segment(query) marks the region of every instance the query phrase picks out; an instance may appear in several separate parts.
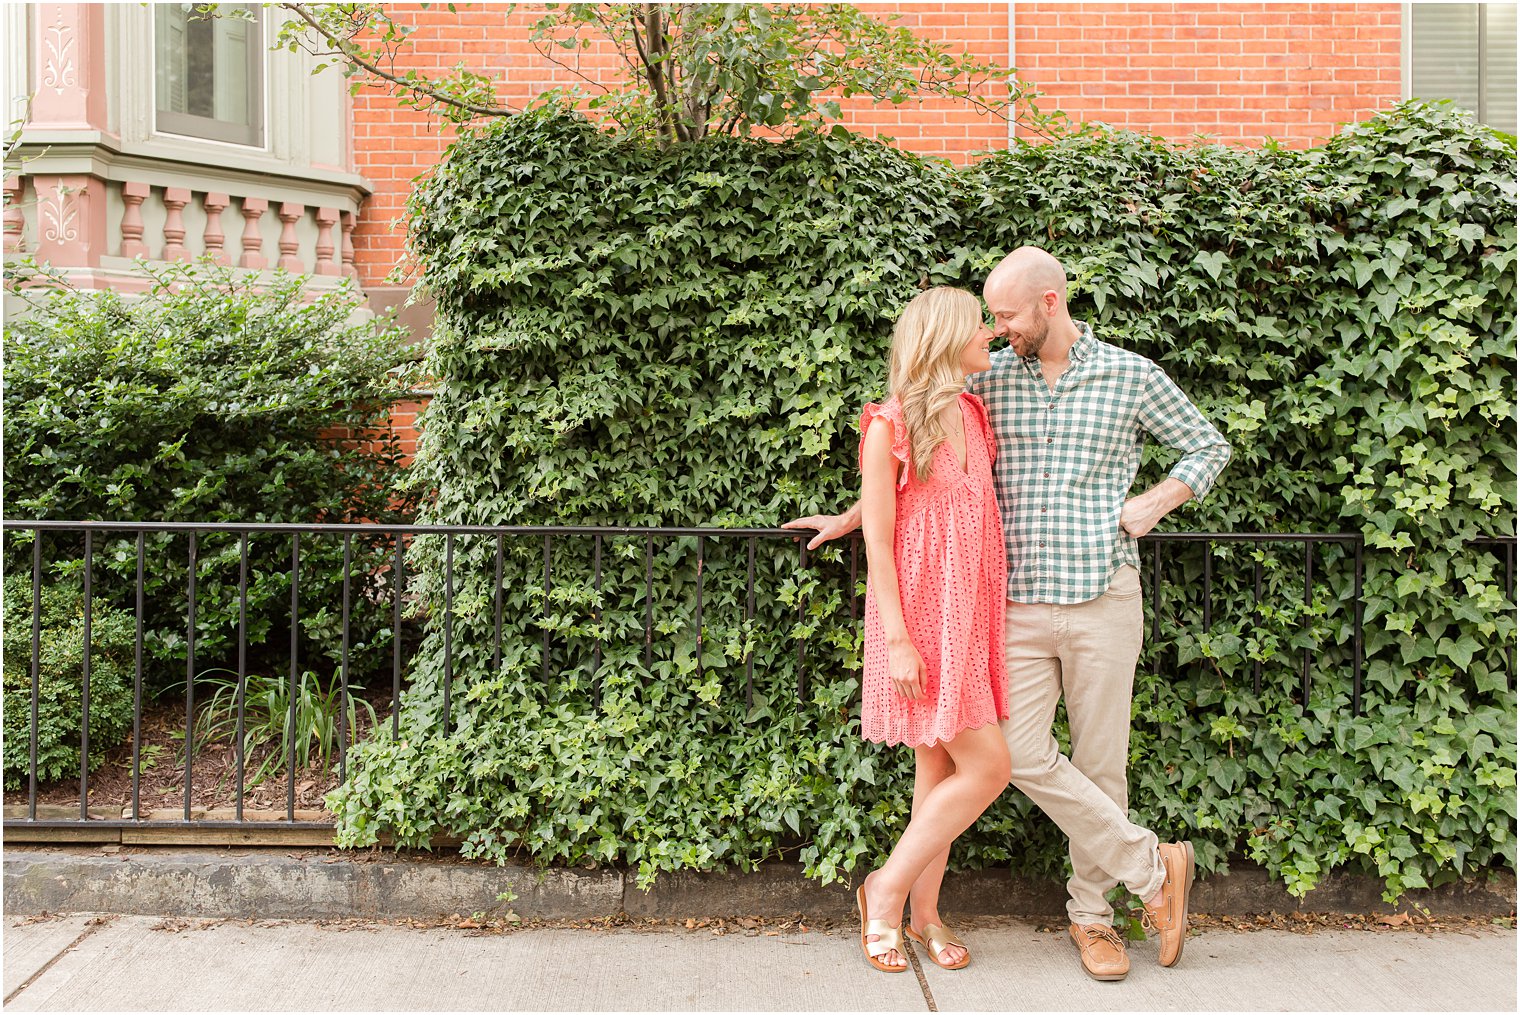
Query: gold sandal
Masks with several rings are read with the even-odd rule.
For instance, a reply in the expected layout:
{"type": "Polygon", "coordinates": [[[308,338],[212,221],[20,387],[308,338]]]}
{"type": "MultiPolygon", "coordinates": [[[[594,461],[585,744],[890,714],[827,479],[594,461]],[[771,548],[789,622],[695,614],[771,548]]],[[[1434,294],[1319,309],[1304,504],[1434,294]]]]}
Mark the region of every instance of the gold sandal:
{"type": "Polygon", "coordinates": [[[960,969],[969,965],[971,958],[969,950],[962,940],[939,924],[928,924],[925,929],[925,933],[922,937],[909,926],[904,931],[910,940],[926,947],[936,965],[948,970],[960,969]],[[968,952],[958,963],[948,964],[941,960],[941,954],[951,945],[957,945],[968,952]]]}
{"type": "Polygon", "coordinates": [[[861,919],[860,941],[868,962],[878,970],[891,973],[905,972],[908,967],[907,953],[901,939],[901,924],[895,927],[887,925],[885,920],[868,920],[865,898],[865,888],[863,883],[857,890],[857,902],[861,919]],[[901,966],[888,965],[876,957],[895,949],[905,959],[901,966]],[[877,935],[877,941],[867,941],[868,935],[877,935]]]}

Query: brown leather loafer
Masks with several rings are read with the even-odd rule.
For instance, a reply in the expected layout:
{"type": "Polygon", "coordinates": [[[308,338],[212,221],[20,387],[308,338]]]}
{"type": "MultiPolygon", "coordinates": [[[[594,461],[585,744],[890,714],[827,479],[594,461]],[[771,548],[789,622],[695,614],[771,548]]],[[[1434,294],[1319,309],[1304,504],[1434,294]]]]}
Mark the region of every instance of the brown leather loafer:
{"type": "Polygon", "coordinates": [[[1093,979],[1101,981],[1115,981],[1124,979],[1130,967],[1124,941],[1112,926],[1098,923],[1079,925],[1074,923],[1069,926],[1069,934],[1079,951],[1084,971],[1093,979]]]}
{"type": "Polygon", "coordinates": [[[1153,903],[1146,903],[1142,924],[1149,930],[1156,932],[1160,936],[1159,964],[1164,967],[1174,966],[1181,958],[1186,937],[1188,920],[1188,900],[1194,877],[1194,851],[1191,842],[1184,841],[1179,843],[1163,843],[1158,847],[1166,873],[1165,880],[1153,903]]]}

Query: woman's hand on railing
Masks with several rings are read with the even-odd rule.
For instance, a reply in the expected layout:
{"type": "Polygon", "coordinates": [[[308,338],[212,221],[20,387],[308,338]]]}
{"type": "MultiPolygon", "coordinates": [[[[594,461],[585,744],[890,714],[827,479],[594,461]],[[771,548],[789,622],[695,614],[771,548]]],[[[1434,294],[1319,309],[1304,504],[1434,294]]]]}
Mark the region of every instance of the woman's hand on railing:
{"type": "Polygon", "coordinates": [[[791,529],[815,529],[819,532],[807,544],[807,550],[813,550],[824,543],[848,535],[858,529],[861,524],[860,505],[858,501],[842,515],[813,515],[795,519],[782,523],[781,527],[791,529]]]}

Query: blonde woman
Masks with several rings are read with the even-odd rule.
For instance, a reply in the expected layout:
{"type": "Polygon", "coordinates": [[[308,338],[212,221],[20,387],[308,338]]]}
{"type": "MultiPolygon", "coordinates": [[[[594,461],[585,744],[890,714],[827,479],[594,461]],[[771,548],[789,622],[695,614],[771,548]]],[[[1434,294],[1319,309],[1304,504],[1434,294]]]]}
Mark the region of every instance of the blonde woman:
{"type": "Polygon", "coordinates": [[[884,865],[867,876],[857,892],[863,952],[875,969],[898,973],[908,968],[901,924],[904,905],[912,902],[907,936],[925,946],[936,963],[951,970],[965,967],[971,958],[963,943],[944,928],[938,912],[938,897],[950,846],[1008,786],[1011,761],[997,721],[1008,717],[1003,632],[1007,562],[991,467],[996,448],[985,406],[965,389],[966,375],[990,369],[989,340],[978,298],[964,290],[942,287],[923,292],[908,304],[894,330],[889,377],[891,396],[884,405],[866,404],[861,419],[862,516],[868,567],[861,735],[869,741],[912,747],[916,766],[911,821],[884,865]]]}

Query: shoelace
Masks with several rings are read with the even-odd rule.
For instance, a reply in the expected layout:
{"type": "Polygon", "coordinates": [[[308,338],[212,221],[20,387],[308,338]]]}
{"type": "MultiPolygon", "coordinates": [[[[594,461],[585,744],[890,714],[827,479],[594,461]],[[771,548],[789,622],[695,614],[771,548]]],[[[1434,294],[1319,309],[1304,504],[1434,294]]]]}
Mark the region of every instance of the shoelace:
{"type": "Polygon", "coordinates": [[[1112,926],[1097,924],[1085,926],[1084,931],[1089,938],[1100,938],[1107,941],[1120,951],[1124,951],[1124,943],[1112,926]]]}

